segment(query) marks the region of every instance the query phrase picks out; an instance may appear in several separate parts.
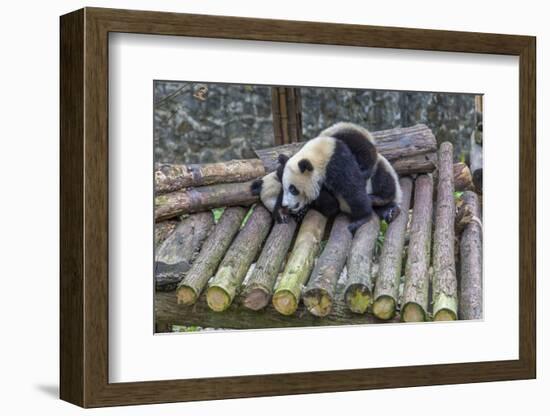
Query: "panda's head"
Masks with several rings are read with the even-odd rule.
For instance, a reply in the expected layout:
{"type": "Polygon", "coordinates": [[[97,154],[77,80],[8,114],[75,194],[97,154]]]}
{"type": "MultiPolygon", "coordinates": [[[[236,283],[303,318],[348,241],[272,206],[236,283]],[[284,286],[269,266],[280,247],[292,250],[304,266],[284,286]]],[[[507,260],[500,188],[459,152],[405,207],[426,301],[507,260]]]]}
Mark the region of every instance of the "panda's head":
{"type": "Polygon", "coordinates": [[[289,159],[286,155],[280,154],[278,159],[282,170],[282,181],[283,190],[282,207],[293,213],[298,213],[317,198],[319,194],[320,187],[314,165],[310,159],[298,157],[293,157],[289,159]]]}

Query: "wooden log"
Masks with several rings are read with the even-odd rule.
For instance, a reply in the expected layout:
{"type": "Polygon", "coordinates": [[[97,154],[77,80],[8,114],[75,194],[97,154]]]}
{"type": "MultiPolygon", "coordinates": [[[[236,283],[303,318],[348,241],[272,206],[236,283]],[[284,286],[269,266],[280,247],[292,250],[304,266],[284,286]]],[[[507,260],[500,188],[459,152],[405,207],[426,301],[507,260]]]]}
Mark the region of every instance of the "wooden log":
{"type": "Polygon", "coordinates": [[[294,313],[298,306],[302,289],[308,279],[313,268],[315,257],[317,256],[327,220],[328,219],[316,210],[310,209],[304,218],[301,225],[293,248],[280,280],[275,290],[272,300],[273,305],[278,312],[285,315],[290,315],[294,313]]]}
{"type": "Polygon", "coordinates": [[[271,213],[260,204],[255,206],[245,225],[234,240],[219,266],[215,275],[208,285],[206,295],[207,303],[212,310],[218,312],[224,311],[232,302],[249,268],[260,249],[263,242],[269,231],[272,220],[271,213]]]}
{"type": "Polygon", "coordinates": [[[469,167],[464,163],[460,162],[453,165],[454,182],[455,191],[461,191],[461,192],[474,189],[473,181],[471,173],[469,167]]]}
{"type": "Polygon", "coordinates": [[[158,248],[156,251],[155,272],[155,281],[157,290],[174,290],[190,268],[192,263],[196,257],[204,241],[208,235],[214,223],[213,213],[209,211],[191,215],[181,221],[175,229],[158,248]]]}
{"type": "Polygon", "coordinates": [[[165,240],[176,227],[180,222],[177,220],[169,220],[155,223],[154,238],[155,243],[155,247],[159,247],[161,243],[165,240]]]}
{"type": "Polygon", "coordinates": [[[461,236],[460,249],[460,262],[461,266],[459,312],[460,320],[482,319],[482,228],[480,207],[477,194],[473,192],[468,191],[463,194],[462,198],[464,202],[459,216],[461,216],[461,222],[467,223],[461,236]]]}
{"type": "Polygon", "coordinates": [[[453,147],[451,143],[443,142],[440,147],[438,154],[439,164],[438,174],[437,197],[435,212],[435,224],[433,254],[433,266],[434,270],[433,287],[433,320],[457,320],[457,285],[454,250],[455,236],[454,230],[455,216],[453,161],[453,147]]]}
{"type": "Polygon", "coordinates": [[[275,282],[290,246],[297,226],[294,220],[290,218],[288,223],[275,224],[272,229],[264,245],[264,247],[256,263],[254,270],[243,291],[244,295],[243,306],[256,311],[262,309],[267,306],[270,300],[275,282]]]}
{"type": "MultiPolygon", "coordinates": [[[[425,125],[419,124],[411,127],[391,129],[372,133],[376,141],[376,146],[380,153],[390,161],[399,175],[404,175],[415,173],[430,172],[434,170],[436,166],[436,162],[437,142],[431,130],[425,125]]],[[[278,163],[278,155],[282,153],[291,156],[297,152],[304,144],[304,142],[299,142],[280,146],[257,150],[255,152],[262,161],[267,173],[276,170],[278,163]]]]}
{"type": "MultiPolygon", "coordinates": [[[[300,305],[294,315],[290,316],[283,315],[277,312],[271,304],[259,311],[254,311],[242,307],[239,303],[240,299],[236,299],[229,308],[222,313],[214,313],[208,306],[203,295],[193,306],[186,306],[178,305],[173,292],[155,292],[155,322],[161,325],[166,324],[188,326],[197,326],[209,328],[242,329],[281,328],[365,324],[377,324],[384,323],[388,321],[381,321],[369,314],[358,315],[350,312],[347,308],[342,299],[338,299],[333,305],[331,314],[323,318],[319,318],[309,313],[303,304],[300,305]]],[[[398,322],[398,316],[392,322],[398,322]]]]}
{"type": "Polygon", "coordinates": [[[172,192],[190,187],[195,187],[213,184],[225,183],[244,182],[265,175],[265,170],[260,160],[256,159],[244,159],[242,160],[233,160],[225,162],[201,164],[190,164],[186,165],[170,164],[164,163],[157,166],[155,173],[155,192],[157,195],[172,192]]]}
{"type": "Polygon", "coordinates": [[[344,267],[352,240],[352,236],[348,228],[350,222],[347,215],[341,214],[335,218],[333,223],[329,238],[325,247],[316,263],[306,288],[303,295],[304,302],[309,312],[316,316],[322,317],[326,316],[331,312],[333,304],[335,300],[335,292],[338,279],[344,267]]]}
{"type": "Polygon", "coordinates": [[[406,177],[399,179],[403,194],[400,215],[390,223],[385,234],[384,243],[381,251],[380,258],[379,274],[376,282],[374,296],[373,313],[380,319],[390,319],[395,316],[398,300],[398,296],[402,265],[402,259],[406,228],[407,227],[410,202],[413,182],[411,178],[406,177]]]}
{"type": "Polygon", "coordinates": [[[373,259],[373,254],[379,232],[380,222],[377,216],[373,215],[371,219],[357,230],[352,242],[347,261],[347,270],[348,278],[346,282],[345,293],[345,300],[348,307],[353,313],[365,313],[372,302],[374,281],[372,269],[373,259]]]}
{"type": "Polygon", "coordinates": [[[155,217],[156,221],[160,221],[180,215],[204,211],[214,208],[239,205],[244,206],[250,205],[259,200],[257,196],[252,195],[250,188],[251,181],[248,182],[211,185],[179,191],[161,195],[155,196],[155,217]]]}
{"type": "Polygon", "coordinates": [[[483,114],[482,95],[475,96],[475,127],[471,135],[470,142],[470,168],[476,193],[482,194],[483,154],[483,114]]]}
{"type": "Polygon", "coordinates": [[[177,302],[185,305],[189,305],[195,303],[206,285],[208,280],[212,277],[234,237],[238,231],[247,211],[241,207],[233,207],[225,209],[213,231],[203,245],[201,250],[184,279],[179,284],[176,292],[177,296],[177,302]]]}
{"type": "Polygon", "coordinates": [[[430,254],[432,222],[433,204],[433,181],[431,175],[420,175],[415,181],[414,204],[410,233],[407,260],[405,270],[405,282],[402,300],[401,317],[404,322],[418,322],[427,320],[428,302],[430,254]]]}

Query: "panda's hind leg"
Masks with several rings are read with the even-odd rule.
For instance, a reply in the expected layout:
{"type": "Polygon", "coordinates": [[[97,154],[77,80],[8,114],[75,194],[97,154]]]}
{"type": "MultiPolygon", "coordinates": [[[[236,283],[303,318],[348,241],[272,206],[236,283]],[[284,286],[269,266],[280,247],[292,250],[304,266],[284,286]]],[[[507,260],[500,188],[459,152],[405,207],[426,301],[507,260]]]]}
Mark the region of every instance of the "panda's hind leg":
{"type": "Polygon", "coordinates": [[[349,192],[342,196],[349,207],[350,211],[350,216],[351,222],[348,226],[349,231],[354,235],[357,230],[364,224],[370,220],[373,210],[372,204],[369,197],[366,192],[364,187],[359,187],[355,193],[349,192]]]}

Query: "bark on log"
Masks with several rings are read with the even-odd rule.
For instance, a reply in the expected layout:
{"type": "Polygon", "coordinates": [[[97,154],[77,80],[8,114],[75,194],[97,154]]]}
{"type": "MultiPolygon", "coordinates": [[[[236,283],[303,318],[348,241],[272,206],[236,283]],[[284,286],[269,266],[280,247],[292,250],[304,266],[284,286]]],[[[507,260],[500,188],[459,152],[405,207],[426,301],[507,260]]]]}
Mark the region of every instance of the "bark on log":
{"type": "Polygon", "coordinates": [[[155,172],[155,192],[157,195],[172,192],[190,187],[195,187],[213,184],[225,183],[242,182],[250,180],[265,175],[265,170],[260,160],[256,159],[244,159],[217,163],[197,164],[181,165],[164,163],[159,165],[155,172]]]}
{"type": "Polygon", "coordinates": [[[454,230],[455,220],[455,211],[453,175],[453,147],[451,143],[443,142],[440,147],[438,155],[439,165],[436,208],[435,209],[435,224],[433,254],[434,277],[433,282],[433,320],[457,320],[457,285],[454,250],[455,236],[454,230]]]}
{"type": "Polygon", "coordinates": [[[321,317],[327,316],[331,312],[333,304],[335,300],[335,292],[338,279],[344,267],[352,240],[352,236],[348,228],[350,222],[347,215],[339,214],[335,219],[326,245],[324,249],[316,263],[303,296],[304,302],[309,312],[316,316],[321,317]]]}
{"type": "Polygon", "coordinates": [[[201,250],[184,279],[179,284],[176,292],[178,303],[189,305],[195,303],[209,280],[213,275],[235,235],[238,231],[246,213],[245,209],[241,207],[232,207],[225,210],[212,232],[203,245],[201,250]]]}
{"type": "Polygon", "coordinates": [[[459,310],[460,320],[482,319],[482,231],[480,207],[477,194],[473,192],[465,192],[463,196],[462,222],[467,222],[461,237],[460,250],[460,262],[461,266],[460,283],[460,303],[459,310]]]}
{"type": "Polygon", "coordinates": [[[405,282],[402,301],[401,317],[404,322],[418,322],[427,320],[428,302],[430,255],[432,222],[433,204],[433,181],[430,175],[421,175],[415,180],[414,204],[405,272],[405,282]]]}
{"type": "Polygon", "coordinates": [[[176,227],[180,222],[177,220],[170,220],[166,221],[155,223],[154,239],[155,237],[155,248],[159,246],[170,234],[176,227]]]}
{"type": "Polygon", "coordinates": [[[257,196],[253,196],[250,189],[251,181],[246,182],[211,185],[159,195],[155,197],[155,217],[156,221],[160,221],[180,215],[204,211],[217,207],[234,206],[238,205],[245,206],[250,205],[259,200],[257,196]]]}
{"type": "Polygon", "coordinates": [[[301,225],[293,248],[280,280],[275,290],[273,297],[272,302],[276,310],[282,314],[286,315],[290,315],[294,313],[298,306],[302,289],[310,275],[320,246],[327,220],[323,215],[311,208],[304,218],[301,225]]]}
{"type": "Polygon", "coordinates": [[[184,219],[160,246],[156,251],[155,274],[156,290],[172,291],[182,279],[190,268],[210,230],[214,224],[213,214],[209,211],[206,212],[194,214],[184,219]]]}
{"type": "MultiPolygon", "coordinates": [[[[388,321],[381,321],[369,314],[358,315],[350,312],[340,298],[334,305],[331,314],[323,318],[319,318],[309,313],[303,304],[299,306],[295,314],[291,316],[286,316],[279,313],[270,305],[259,311],[254,311],[242,307],[239,303],[240,298],[236,299],[228,309],[221,313],[214,313],[207,305],[203,295],[196,304],[189,306],[178,305],[173,292],[156,292],[155,297],[155,321],[159,324],[164,324],[190,326],[197,326],[210,328],[243,329],[278,328],[324,326],[363,324],[375,324],[384,323],[388,321]]],[[[397,318],[389,322],[398,322],[397,318]]]]}
{"type": "Polygon", "coordinates": [[[254,270],[243,291],[244,295],[243,305],[248,308],[256,311],[264,308],[270,301],[274,285],[278,274],[284,261],[291,244],[296,228],[296,222],[291,218],[288,223],[275,224],[272,229],[269,236],[266,241],[263,249],[256,263],[254,270]]]}
{"type": "Polygon", "coordinates": [[[409,210],[412,188],[413,184],[411,178],[400,178],[400,182],[403,194],[400,215],[388,226],[380,256],[380,261],[379,274],[376,283],[374,297],[373,312],[379,319],[390,319],[395,315],[398,301],[398,296],[402,265],[402,259],[405,237],[405,233],[409,217],[409,210]]]}
{"type": "MultiPolygon", "coordinates": [[[[434,170],[436,166],[436,157],[437,145],[436,140],[431,130],[425,125],[419,124],[411,127],[391,129],[372,133],[376,141],[376,146],[380,153],[389,160],[400,175],[405,175],[415,173],[430,172],[434,170]]],[[[282,153],[291,156],[297,152],[304,144],[304,142],[301,142],[254,151],[262,161],[267,172],[276,170],[278,163],[277,156],[282,153]]]]}
{"type": "Polygon", "coordinates": [[[460,162],[453,165],[454,179],[454,183],[455,191],[461,191],[461,192],[474,189],[473,181],[472,180],[472,176],[469,167],[464,163],[460,162]]]}
{"type": "Polygon", "coordinates": [[[256,205],[242,230],[239,233],[231,245],[212,280],[209,284],[206,294],[207,302],[209,306],[213,311],[220,312],[225,310],[232,302],[250,266],[256,257],[270,229],[272,220],[271,213],[261,205],[256,205]]]}
{"type": "Polygon", "coordinates": [[[379,231],[380,222],[377,216],[374,214],[369,222],[360,227],[356,232],[352,242],[347,261],[347,267],[348,279],[346,283],[345,294],[345,300],[348,307],[352,312],[362,314],[366,312],[372,301],[374,281],[372,272],[373,254],[379,231]]]}

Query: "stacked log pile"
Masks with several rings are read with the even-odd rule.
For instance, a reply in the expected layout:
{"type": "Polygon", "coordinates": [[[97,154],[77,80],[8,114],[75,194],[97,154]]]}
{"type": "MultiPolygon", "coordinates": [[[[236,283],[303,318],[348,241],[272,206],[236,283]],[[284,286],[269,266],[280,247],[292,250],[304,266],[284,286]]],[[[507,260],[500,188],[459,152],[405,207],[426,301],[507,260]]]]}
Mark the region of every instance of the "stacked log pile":
{"type": "Polygon", "coordinates": [[[455,181],[460,191],[473,189],[468,166],[452,163],[452,146],[446,143],[437,148],[432,132],[423,125],[376,133],[378,148],[400,171],[403,196],[400,215],[386,228],[375,215],[352,236],[347,229],[348,217],[341,214],[331,221],[312,209],[300,223],[272,224],[271,214],[250,193],[250,181],[273,170],[277,153],[294,154],[303,142],[257,151],[258,159],[192,166],[159,165],[156,174],[155,276],[156,280],[155,310],[158,329],[175,325],[241,329],[279,327],[458,319],[479,319],[481,315],[481,213],[477,195],[470,191],[463,192],[463,214],[457,217],[463,224],[460,233],[459,275],[455,263],[455,181]],[[225,208],[215,225],[211,208],[225,208]],[[432,228],[432,213],[436,216],[432,228]]]}

